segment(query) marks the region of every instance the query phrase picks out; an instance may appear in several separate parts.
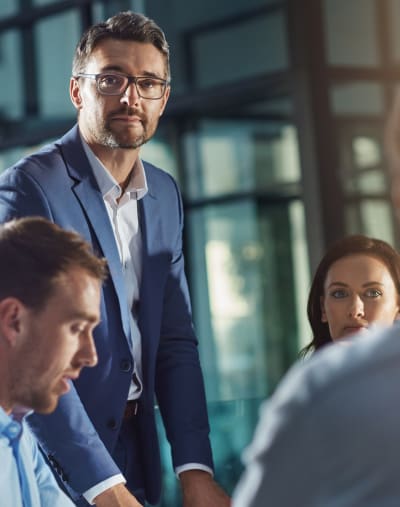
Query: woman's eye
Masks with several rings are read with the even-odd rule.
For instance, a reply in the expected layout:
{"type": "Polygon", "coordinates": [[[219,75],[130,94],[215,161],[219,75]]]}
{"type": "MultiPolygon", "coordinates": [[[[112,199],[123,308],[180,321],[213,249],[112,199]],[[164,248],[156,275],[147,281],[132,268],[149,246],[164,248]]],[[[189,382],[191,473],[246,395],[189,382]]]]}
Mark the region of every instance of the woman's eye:
{"type": "Polygon", "coordinates": [[[346,291],[342,289],[338,289],[333,291],[329,294],[334,298],[339,299],[343,298],[347,296],[347,291],[346,291]]]}
{"type": "Polygon", "coordinates": [[[368,289],[365,294],[366,294],[367,298],[368,297],[376,298],[382,295],[382,292],[380,290],[376,289],[368,289]]]}

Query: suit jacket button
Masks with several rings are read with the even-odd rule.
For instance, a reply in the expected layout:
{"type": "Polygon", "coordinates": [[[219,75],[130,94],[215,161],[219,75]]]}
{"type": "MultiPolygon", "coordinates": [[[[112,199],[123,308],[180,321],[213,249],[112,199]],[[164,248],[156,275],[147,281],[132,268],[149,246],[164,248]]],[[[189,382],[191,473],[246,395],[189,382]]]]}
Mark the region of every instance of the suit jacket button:
{"type": "Polygon", "coordinates": [[[116,430],[118,427],[116,419],[112,418],[107,421],[107,427],[112,430],[116,430]]]}
{"type": "Polygon", "coordinates": [[[129,372],[131,368],[132,364],[130,360],[128,359],[122,359],[120,363],[120,369],[124,372],[129,372]]]}

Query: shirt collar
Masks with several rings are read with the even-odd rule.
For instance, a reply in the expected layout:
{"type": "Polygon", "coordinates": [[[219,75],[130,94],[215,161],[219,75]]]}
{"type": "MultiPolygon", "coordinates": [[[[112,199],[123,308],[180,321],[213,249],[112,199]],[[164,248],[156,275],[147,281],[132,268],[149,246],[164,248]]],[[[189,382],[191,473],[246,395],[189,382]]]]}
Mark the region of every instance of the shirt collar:
{"type": "Polygon", "coordinates": [[[11,416],[6,413],[2,407],[0,407],[0,434],[3,433],[4,428],[8,426],[12,420],[11,416]]]}
{"type": "Polygon", "coordinates": [[[6,429],[14,422],[21,424],[23,419],[30,414],[34,412],[30,409],[22,407],[15,407],[11,413],[8,415],[0,405],[0,435],[4,433],[6,429]]]}
{"type": "MultiPolygon", "coordinates": [[[[106,168],[103,163],[99,160],[85,141],[81,135],[82,144],[103,197],[104,198],[108,195],[113,195],[114,198],[119,198],[121,195],[121,188],[115,179],[106,168]]],[[[143,198],[147,194],[148,190],[147,182],[143,164],[139,157],[137,158],[131,176],[130,180],[125,190],[125,193],[130,194],[131,198],[139,200],[143,198]]]]}

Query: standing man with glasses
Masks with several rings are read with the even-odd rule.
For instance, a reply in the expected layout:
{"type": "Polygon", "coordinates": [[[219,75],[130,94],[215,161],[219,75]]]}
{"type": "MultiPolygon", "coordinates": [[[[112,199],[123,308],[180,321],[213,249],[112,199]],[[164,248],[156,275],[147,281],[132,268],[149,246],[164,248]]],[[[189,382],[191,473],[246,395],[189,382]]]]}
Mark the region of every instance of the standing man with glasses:
{"type": "Polygon", "coordinates": [[[136,507],[146,501],[154,504],[160,499],[161,485],[160,454],[156,431],[154,405],[157,400],[171,447],[173,466],[180,479],[184,507],[226,507],[230,500],[214,481],[205,396],[185,274],[182,247],[183,214],[181,198],[176,183],[168,174],[139,158],[140,147],[153,136],[170,94],[169,49],[163,32],[153,21],[139,14],[124,12],[90,28],[83,36],[76,49],[69,94],[78,114],[78,124],[62,138],[7,170],[0,178],[0,220],[27,215],[42,215],[64,227],[76,230],[93,245],[94,249],[108,260],[110,275],[103,289],[100,324],[94,333],[99,357],[97,367],[84,372],[54,415],[31,418],[31,423],[50,461],[78,505],[119,506],[136,507]]]}

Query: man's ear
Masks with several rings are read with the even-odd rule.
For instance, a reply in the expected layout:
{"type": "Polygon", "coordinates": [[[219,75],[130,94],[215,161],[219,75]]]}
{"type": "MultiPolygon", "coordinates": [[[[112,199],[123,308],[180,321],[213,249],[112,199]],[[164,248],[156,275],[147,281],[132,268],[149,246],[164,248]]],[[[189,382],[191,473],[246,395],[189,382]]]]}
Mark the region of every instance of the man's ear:
{"type": "Polygon", "coordinates": [[[11,346],[15,345],[22,329],[22,320],[23,315],[26,311],[26,309],[22,302],[13,297],[9,297],[0,301],[0,332],[2,336],[11,346]]]}
{"type": "Polygon", "coordinates": [[[321,317],[321,322],[325,323],[327,322],[327,318],[325,310],[324,299],[324,298],[322,295],[320,299],[321,317]]]}
{"type": "Polygon", "coordinates": [[[164,95],[162,99],[162,106],[159,115],[161,117],[164,111],[169,98],[171,89],[170,86],[167,86],[164,95]]]}
{"type": "Polygon", "coordinates": [[[71,100],[75,108],[78,110],[81,108],[82,104],[82,100],[79,82],[77,78],[71,77],[70,80],[70,88],[69,86],[70,96],[71,100]]]}

